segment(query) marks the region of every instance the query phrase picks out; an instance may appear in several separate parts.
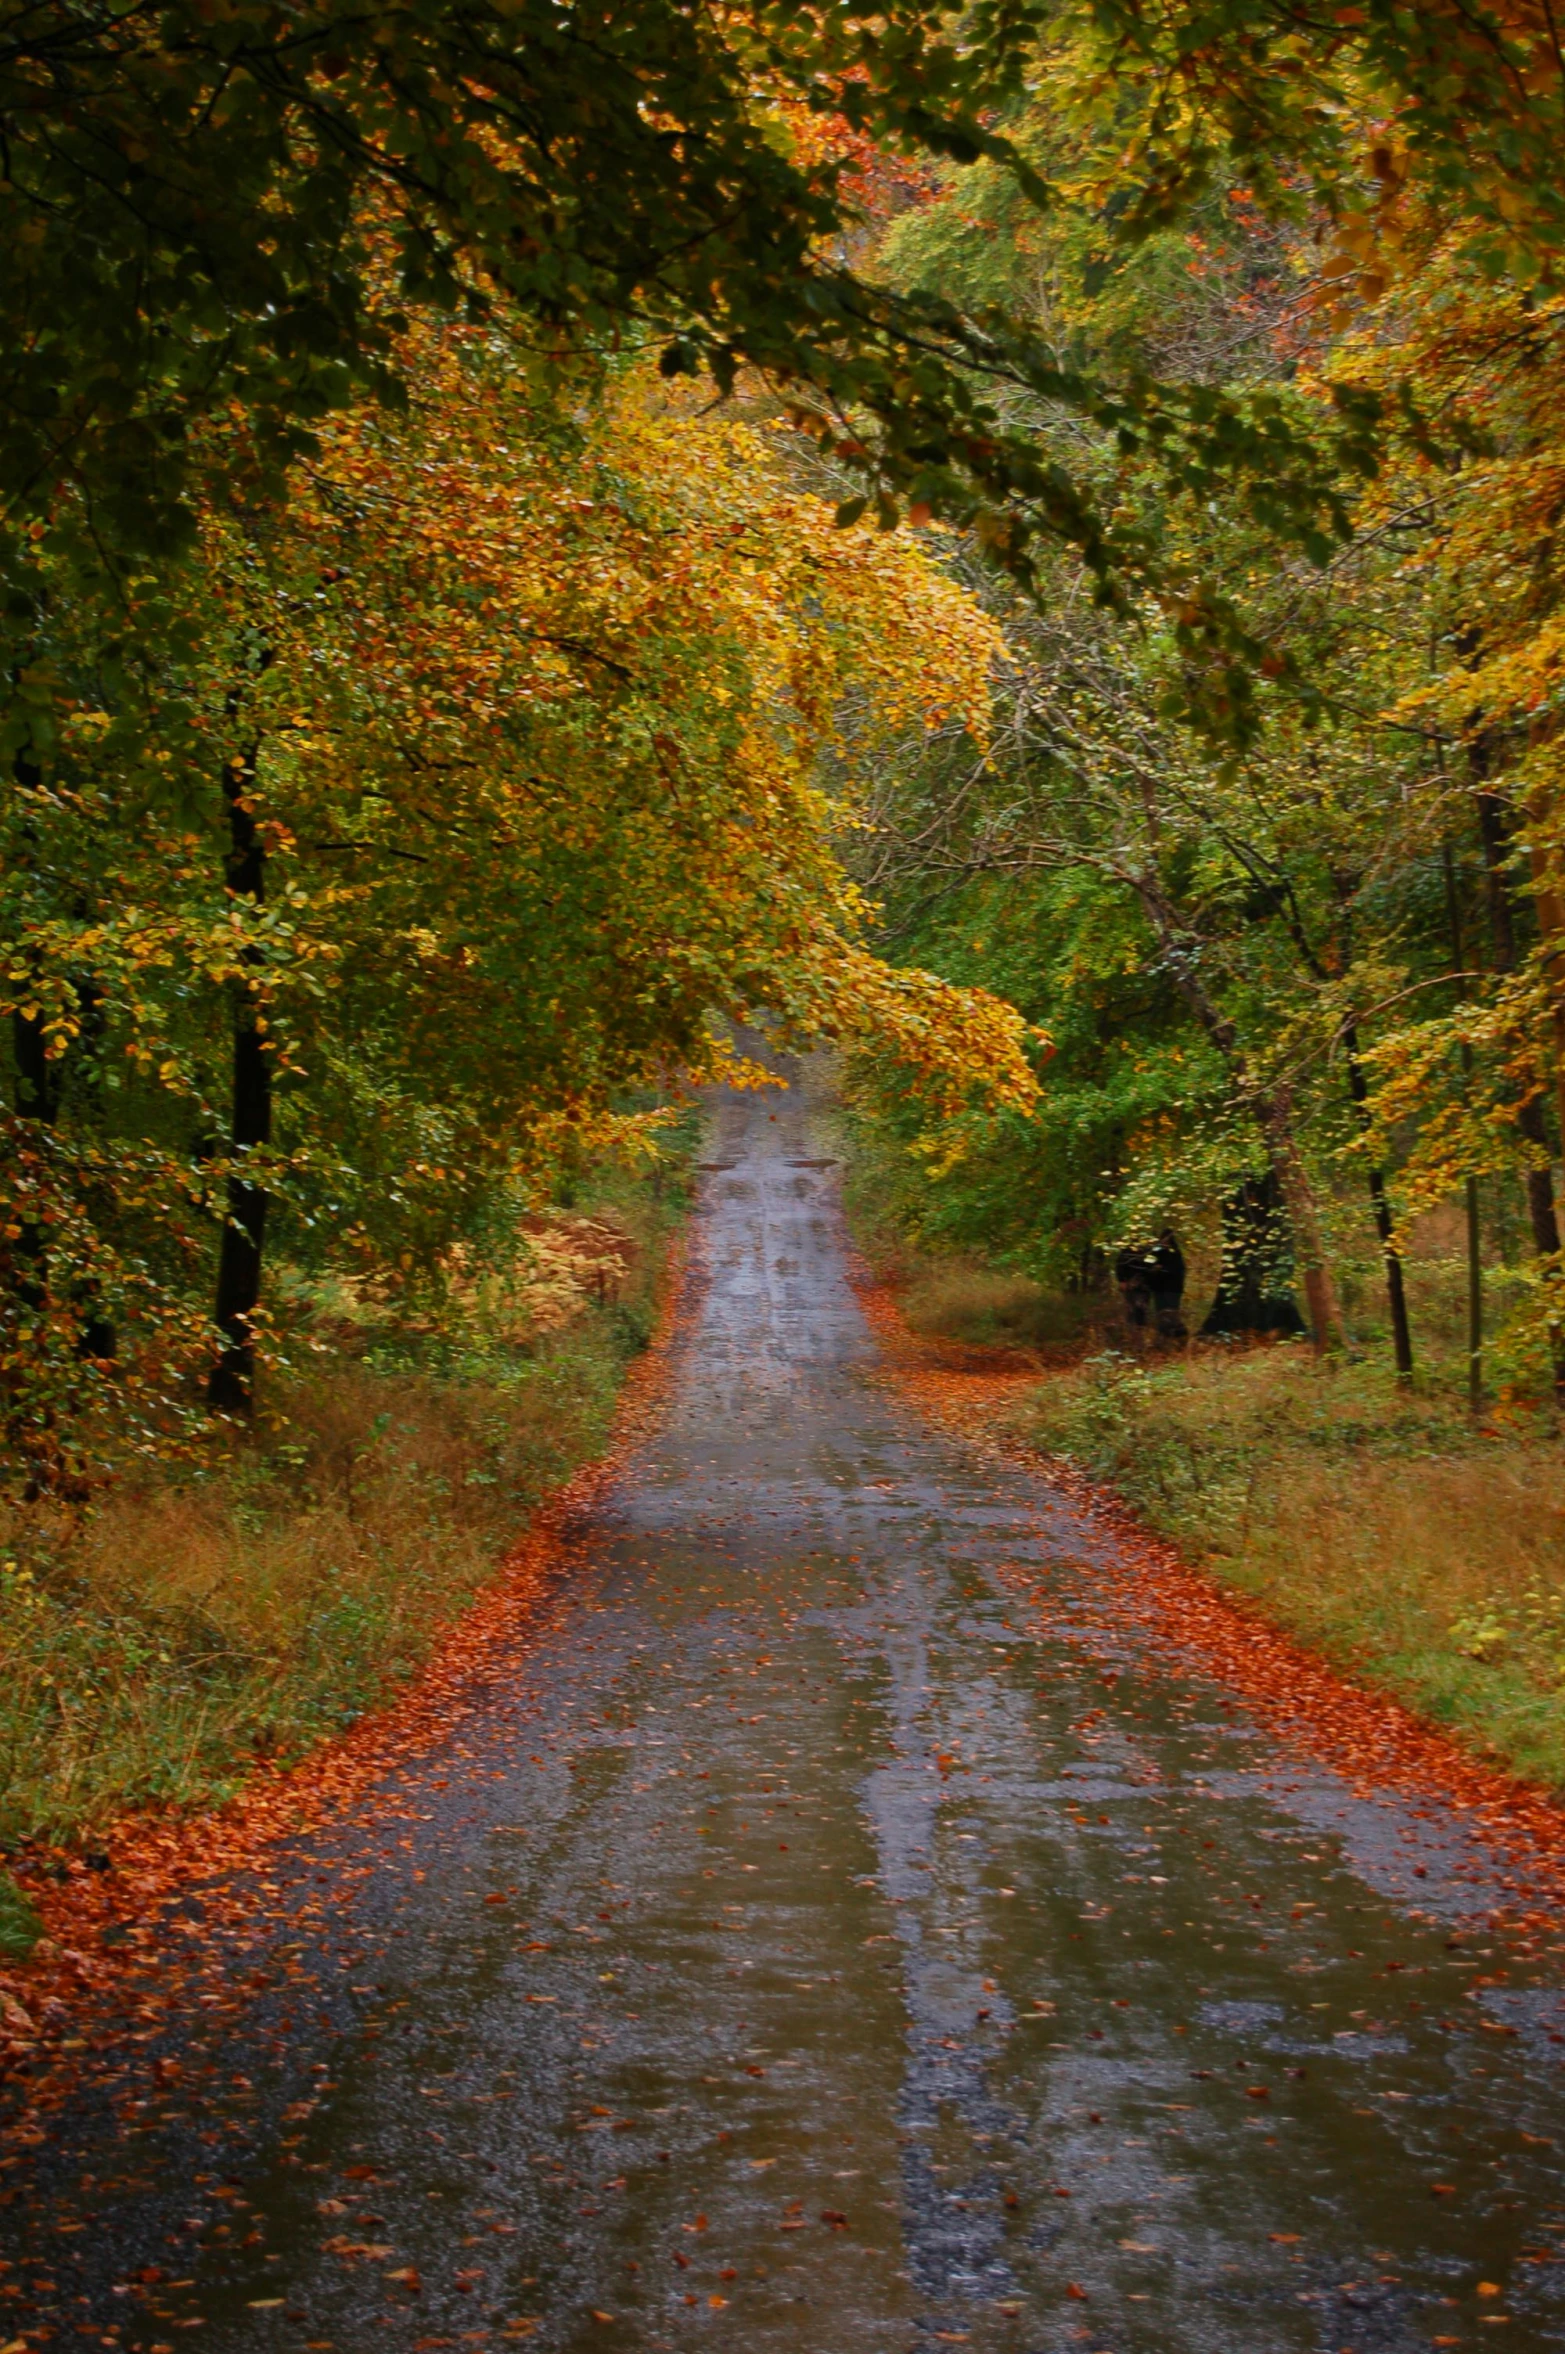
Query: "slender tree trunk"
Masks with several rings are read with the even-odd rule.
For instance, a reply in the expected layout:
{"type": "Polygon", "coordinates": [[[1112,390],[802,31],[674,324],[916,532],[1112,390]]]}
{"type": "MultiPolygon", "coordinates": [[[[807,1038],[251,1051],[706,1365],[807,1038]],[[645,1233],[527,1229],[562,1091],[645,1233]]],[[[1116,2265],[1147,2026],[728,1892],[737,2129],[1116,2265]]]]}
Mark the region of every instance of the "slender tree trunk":
{"type": "MultiPolygon", "coordinates": [[[[1470,1172],[1465,1181],[1467,1284],[1467,1340],[1469,1408],[1475,1417],[1483,1410],[1483,1291],[1479,1186],[1476,1175],[1470,1172]]],[[[1454,970],[1460,977],[1465,971],[1465,949],[1455,862],[1449,840],[1441,844],[1450,942],[1454,970]]],[[[1462,1092],[1464,1104],[1471,1099],[1474,1053],[1465,1038],[1461,1046],[1462,1092]]],[[[1458,1000],[1465,1000],[1469,992],[1464,979],[1457,979],[1458,1000]]]]}
{"type": "MultiPolygon", "coordinates": [[[[1383,1257],[1397,1377],[1404,1384],[1412,1380],[1414,1364],[1403,1267],[1383,1171],[1376,1162],[1367,1171],[1372,1208],[1383,1257]]],[[[1342,1033],[1350,1092],[1361,1129],[1369,1128],[1368,1087],[1362,1065],[1356,1021],[1345,1022],[1342,1033]]]]}
{"type": "MultiPolygon", "coordinates": [[[[13,1048],[16,1071],[16,1108],[19,1116],[53,1128],[57,1117],[60,1092],[60,1064],[48,1058],[43,1022],[18,1010],[13,1013],[13,1048]]],[[[34,1220],[24,1221],[17,1239],[17,1292],[27,1309],[34,1311],[44,1308],[48,1295],[47,1243],[44,1228],[34,1220]]]]}
{"type": "MultiPolygon", "coordinates": [[[[1392,1331],[1395,1368],[1399,1382],[1410,1382],[1413,1372],[1413,1355],[1403,1266],[1383,1170],[1375,1161],[1366,1170],[1373,1217],[1381,1248],[1392,1331]]],[[[1369,1135],[1368,1085],[1363,1070],[1356,1020],[1351,1014],[1344,1021],[1342,1032],[1350,1094],[1361,1135],[1369,1135]]],[[[1286,898],[1286,920],[1297,951],[1308,972],[1320,984],[1327,982],[1328,974],[1309,937],[1290,889],[1286,898]]],[[[1348,914],[1346,895],[1338,888],[1345,949],[1348,914]]]]}
{"type": "MultiPolygon", "coordinates": [[[[259,1301],[268,1198],[264,1187],[236,1173],[229,1177],[217,1276],[215,1320],[223,1342],[208,1377],[207,1400],[213,1410],[247,1417],[253,1412],[255,1355],[254,1314],[259,1301]]],[[[238,996],[233,1037],[231,1147],[237,1173],[248,1150],[270,1143],[272,1104],[271,1067],[255,985],[244,983],[238,996]]],[[[265,896],[265,856],[252,804],[257,752],[255,747],[224,765],[223,783],[232,840],[225,873],[229,890],[259,905],[265,896]]],[[[259,962],[258,952],[249,950],[246,961],[259,962]]]]}
{"type": "MultiPolygon", "coordinates": [[[[1534,1252],[1554,1272],[1550,1290],[1555,1299],[1548,1319],[1555,1391],[1565,1396],[1565,1321],[1558,1299],[1561,1240],[1552,1175],[1552,1155],[1539,1079],[1527,1088],[1515,1111],[1517,1129],[1532,1150],[1524,1179],[1534,1252]]],[[[1485,786],[1477,795],[1479,830],[1484,859],[1492,960],[1495,970],[1503,975],[1515,971],[1518,959],[1515,925],[1505,864],[1510,842],[1511,814],[1502,797],[1485,786]]],[[[1472,761],[1481,778],[1487,773],[1476,742],[1472,761]]]]}
{"type": "Polygon", "coordinates": [[[1543,953],[1543,966],[1548,998],[1552,1051],[1553,1092],[1561,1137],[1565,1141],[1565,898],[1556,849],[1539,841],[1539,830],[1548,818],[1547,806],[1536,792],[1529,803],[1528,851],[1533,900],[1543,953]]]}

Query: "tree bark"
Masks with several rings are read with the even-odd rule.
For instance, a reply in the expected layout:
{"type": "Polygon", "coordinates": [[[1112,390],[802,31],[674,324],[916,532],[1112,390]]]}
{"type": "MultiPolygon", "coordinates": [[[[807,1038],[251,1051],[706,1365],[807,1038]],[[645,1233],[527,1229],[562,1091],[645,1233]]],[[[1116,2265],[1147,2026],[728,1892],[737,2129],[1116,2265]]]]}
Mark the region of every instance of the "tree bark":
{"type": "Polygon", "coordinates": [[[1292,1236],[1297,1273],[1304,1290],[1314,1345],[1319,1353],[1345,1345],[1345,1328],[1323,1240],[1314,1192],[1294,1133],[1291,1091],[1282,1085],[1266,1086],[1252,1074],[1235,1027],[1207,992],[1190,951],[1188,935],[1156,884],[1148,878],[1136,877],[1135,889],[1164,949],[1173,980],[1197,1020],[1228,1063],[1240,1095],[1257,1122],[1292,1236]]]}
{"type": "Polygon", "coordinates": [[[1528,856],[1533,899],[1542,950],[1551,1031],[1553,1091],[1561,1137],[1565,1141],[1565,894],[1558,866],[1558,853],[1540,843],[1537,832],[1549,813],[1536,791],[1529,800],[1528,856]]]}
{"type": "MultiPolygon", "coordinates": [[[[1514,973],[1518,960],[1517,937],[1506,868],[1511,836],[1511,813],[1504,799],[1484,783],[1476,798],[1480,839],[1483,850],[1492,963],[1498,974],[1514,973]]],[[[1561,1242],[1552,1174],[1552,1154],[1542,1096],[1542,1082],[1533,1065],[1532,1080],[1514,1109],[1518,1131],[1533,1151],[1524,1178],[1534,1253],[1557,1271],[1561,1242]]],[[[1565,1395],[1565,1321],[1557,1303],[1549,1319],[1555,1391],[1565,1395]]],[[[1479,738],[1471,748],[1472,765],[1481,780],[1487,777],[1487,761],[1479,738]]]]}
{"type": "Polygon", "coordinates": [[[1204,1338],[1237,1334],[1276,1334],[1294,1336],[1307,1328],[1280,1273],[1286,1250],[1280,1202],[1274,1174],[1269,1168],[1262,1177],[1246,1179],[1222,1204],[1222,1260],[1216,1296],[1201,1329],[1204,1338]]]}
{"type": "MultiPolygon", "coordinates": [[[[1370,1163],[1368,1180],[1374,1218],[1382,1252],[1392,1330],[1396,1373],[1400,1382],[1410,1382],[1415,1371],[1403,1267],[1383,1173],[1378,1163],[1370,1163]]],[[[1368,1087],[1362,1067],[1356,1022],[1350,1019],[1344,1024],[1342,1033],[1350,1092],[1361,1127],[1368,1128],[1368,1087]]]]}
{"type": "MultiPolygon", "coordinates": [[[[1404,1272],[1383,1170],[1378,1163],[1370,1163],[1367,1173],[1372,1212],[1381,1249],[1393,1339],[1394,1364],[1399,1382],[1410,1382],[1414,1367],[1404,1272]]],[[[1342,1032],[1350,1094],[1361,1135],[1369,1133],[1368,1086],[1363,1071],[1356,1020],[1351,1014],[1344,1021],[1342,1032]]],[[[1286,920],[1297,951],[1308,972],[1320,984],[1327,982],[1328,974],[1307,933],[1290,887],[1285,898],[1286,920]]]]}
{"type": "Polygon", "coordinates": [[[17,1114],[53,1126],[57,1120],[60,1098],[61,1064],[47,1056],[43,1022],[18,1010],[13,1013],[13,1047],[17,1078],[17,1114]]]}
{"type": "MultiPolygon", "coordinates": [[[[233,1032],[231,1150],[235,1171],[227,1181],[226,1217],[221,1236],[214,1314],[222,1345],[208,1376],[207,1399],[212,1410],[247,1417],[253,1413],[255,1358],[254,1314],[259,1302],[268,1198],[265,1188],[237,1173],[250,1149],[270,1143],[272,1122],[271,1066],[257,992],[252,982],[240,985],[233,1032]]],[[[265,855],[252,801],[258,747],[253,746],[224,766],[223,783],[232,842],[225,869],[228,891],[260,905],[265,897],[265,855]]],[[[259,963],[259,951],[249,949],[245,961],[259,963]]]]}
{"type": "MultiPolygon", "coordinates": [[[[1483,1298],[1480,1202],[1477,1176],[1470,1172],[1465,1181],[1465,1220],[1466,1224],[1468,1397],[1470,1410],[1475,1417],[1483,1410],[1483,1298]]],[[[1449,936],[1454,971],[1459,977],[1465,973],[1465,947],[1456,869],[1449,839],[1442,844],[1443,865],[1449,936]]],[[[1474,1060],[1471,1044],[1464,1039],[1461,1049],[1463,1103],[1470,1100],[1474,1060]]],[[[1469,995],[1465,979],[1459,978],[1456,984],[1459,1002],[1469,995]]]]}

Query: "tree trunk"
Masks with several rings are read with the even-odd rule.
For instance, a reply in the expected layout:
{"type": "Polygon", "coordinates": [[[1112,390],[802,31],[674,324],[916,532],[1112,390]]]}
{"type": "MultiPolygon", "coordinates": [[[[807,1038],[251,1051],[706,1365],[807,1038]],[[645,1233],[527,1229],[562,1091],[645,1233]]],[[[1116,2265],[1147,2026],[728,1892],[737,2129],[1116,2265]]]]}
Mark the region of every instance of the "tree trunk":
{"type": "Polygon", "coordinates": [[[1267,1088],[1252,1075],[1234,1024],[1224,1015],[1208,993],[1190,951],[1188,933],[1154,880],[1137,876],[1134,886],[1163,948],[1172,978],[1197,1020],[1230,1065],[1238,1092],[1258,1123],[1278,1193],[1292,1233],[1296,1265],[1306,1299],[1314,1343],[1319,1352],[1345,1345],[1345,1329],[1325,1249],[1313,1190],[1293,1130],[1291,1093],[1284,1087],[1267,1088]]]}
{"type": "Polygon", "coordinates": [[[1280,1091],[1265,1096],[1259,1103],[1260,1118],[1293,1237],[1296,1262],[1308,1312],[1312,1338],[1318,1353],[1346,1346],[1345,1327],[1321,1231],[1315,1196],[1293,1132],[1290,1099],[1280,1091]]]}
{"type": "Polygon", "coordinates": [[[1222,1261],[1216,1297],[1201,1329],[1203,1338],[1240,1334],[1298,1334],[1307,1329],[1281,1272],[1288,1252],[1285,1227],[1275,1175],[1269,1168],[1263,1176],[1247,1179],[1222,1203],[1222,1261]]]}
{"type": "MultiPolygon", "coordinates": [[[[259,1301],[268,1198],[264,1187],[237,1174],[248,1150],[270,1143],[272,1102],[270,1058],[265,1041],[264,1022],[254,984],[243,983],[236,1008],[233,1040],[231,1150],[236,1172],[229,1177],[217,1276],[215,1321],[223,1343],[208,1376],[207,1401],[212,1410],[247,1417],[253,1412],[255,1355],[254,1314],[259,1301]]],[[[265,856],[252,804],[257,747],[226,763],[222,777],[232,840],[225,873],[230,892],[261,904],[265,890],[265,856]]],[[[259,951],[246,950],[246,962],[259,963],[259,951]]]]}
{"type": "MultiPolygon", "coordinates": [[[[1549,1327],[1555,1392],[1565,1395],[1565,1314],[1558,1299],[1561,1241],[1552,1174],[1552,1156],[1541,1090],[1541,1077],[1536,1076],[1515,1109],[1517,1130],[1533,1151],[1524,1177],[1534,1252],[1553,1270],[1549,1327]]],[[[1518,959],[1515,925],[1505,865],[1510,843],[1511,814],[1502,797],[1486,786],[1477,793],[1479,832],[1483,850],[1493,969],[1502,975],[1515,971],[1518,959]]],[[[1472,764],[1481,778],[1488,774],[1478,741],[1472,748],[1472,764]]]]}
{"type": "MultiPolygon", "coordinates": [[[[1483,1409],[1483,1299],[1480,1202],[1477,1176],[1469,1173],[1465,1182],[1467,1281],[1467,1318],[1468,1393],[1470,1410],[1476,1418],[1483,1409]]],[[[1466,968],[1463,927],[1455,863],[1449,840],[1442,843],[1443,865],[1450,945],[1454,971],[1461,977],[1466,968]]],[[[1462,1092],[1464,1104],[1470,1101],[1474,1059],[1471,1044],[1464,1039],[1461,1046],[1462,1092]]],[[[1466,979],[1458,978],[1456,985],[1459,1002],[1467,998],[1466,979]]]]}
{"type": "Polygon", "coordinates": [[[47,1056],[45,1032],[41,1020],[17,1010],[13,1014],[13,1046],[17,1078],[17,1114],[54,1126],[59,1109],[61,1064],[47,1056]]]}
{"type": "Polygon", "coordinates": [[[1539,844],[1538,829],[1548,813],[1536,792],[1529,805],[1528,850],[1533,899],[1541,942],[1551,1030],[1553,1091],[1561,1137],[1565,1141],[1565,899],[1555,851],[1539,844]]]}
{"type": "MultiPolygon", "coordinates": [[[[1382,1252],[1392,1328],[1395,1366],[1399,1382],[1411,1382],[1414,1365],[1403,1268],[1382,1169],[1373,1162],[1367,1173],[1374,1217],[1382,1252]]],[[[1351,1095],[1361,1128],[1368,1129],[1368,1088],[1361,1061],[1356,1023],[1351,1019],[1344,1024],[1342,1034],[1351,1095]]]]}

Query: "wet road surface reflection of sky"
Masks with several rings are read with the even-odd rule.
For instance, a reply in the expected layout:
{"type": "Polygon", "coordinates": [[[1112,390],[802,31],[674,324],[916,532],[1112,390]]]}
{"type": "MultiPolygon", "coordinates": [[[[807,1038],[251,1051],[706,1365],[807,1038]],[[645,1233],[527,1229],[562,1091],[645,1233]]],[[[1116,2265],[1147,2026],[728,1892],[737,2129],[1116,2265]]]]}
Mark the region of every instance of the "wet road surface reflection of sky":
{"type": "Polygon", "coordinates": [[[319,1897],[318,1920],[245,1968],[254,1994],[209,2032],[190,2021],[173,2044],[181,2096],[139,2111],[84,2099],[1,2220],[23,2342],[236,2350],[733,2348],[747,2354],[900,2354],[950,2344],[1003,2354],[1375,2354],[1444,2346],[1533,2354],[1565,2346],[1565,2046],[1557,1976],[1457,1917],[1472,1895],[1446,1877],[1460,1827],[1358,1799],[1323,1770],[1279,1752],[1222,1693],[1103,1631],[1119,1569],[1108,1539],[1045,1488],[922,1427],[884,1384],[845,1273],[835,1179],[795,1093],[719,1103],[667,1412],[609,1493],[538,1633],[457,1743],[399,1776],[389,1800],[274,1866],[319,1897]],[[1006,1579],[1013,1562],[1047,1577],[1041,1611],[1006,1579]]]}

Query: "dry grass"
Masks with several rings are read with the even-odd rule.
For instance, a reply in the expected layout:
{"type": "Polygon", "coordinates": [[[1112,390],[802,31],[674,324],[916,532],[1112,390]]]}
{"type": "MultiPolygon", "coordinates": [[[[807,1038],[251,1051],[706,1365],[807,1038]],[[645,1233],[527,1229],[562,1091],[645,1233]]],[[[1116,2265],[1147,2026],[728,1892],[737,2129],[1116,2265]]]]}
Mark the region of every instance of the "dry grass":
{"type": "MultiPolygon", "coordinates": [[[[617,1288],[595,1286],[571,1320],[522,1341],[472,1324],[352,1321],[315,1303],[316,1329],[336,1345],[309,1373],[272,1378],[263,1391],[255,1431],[193,1467],[128,1474],[86,1514],[42,1505],[0,1508],[0,1855],[25,1843],[88,1839],[94,1827],[132,1806],[212,1804],[231,1792],[258,1758],[291,1758],[352,1721],[412,1673],[487,1581],[545,1493],[603,1447],[624,1367],[649,1335],[657,1268],[682,1197],[677,1186],[656,1202],[646,1189],[610,1209],[627,1238],[617,1288]]],[[[0,1873],[0,1948],[6,1942],[5,1879],[0,1873]]]]}
{"type": "Polygon", "coordinates": [[[1440,1390],[1405,1397],[1377,1367],[1321,1365],[1301,1346],[1241,1352],[1198,1350],[1149,1368],[1106,1354],[1047,1381],[1020,1415],[1026,1437],[1115,1486],[1143,1518],[1313,1646],[1530,1778],[1565,1786],[1565,1456],[1545,1417],[1518,1412],[1475,1431],[1440,1390]]]}
{"type": "Polygon", "coordinates": [[[227,1794],[257,1757],[292,1756],[355,1718],[426,1657],[438,1633],[482,1587],[539,1496],[601,1442],[614,1392],[611,1352],[576,1346],[509,1380],[438,1378],[349,1367],[270,1393],[279,1428],[196,1476],[124,1487],[85,1521],[17,1508],[0,1534],[6,1566],[0,1578],[0,1836],[6,1843],[81,1834],[128,1804],[209,1804],[227,1794]]]}
{"type": "Polygon", "coordinates": [[[1054,1351],[1079,1343],[1086,1328],[1085,1302],[1045,1288],[1024,1275],[997,1271],[955,1257],[921,1261],[908,1270],[898,1291],[898,1307],[909,1327],[925,1338],[944,1338],[971,1345],[1054,1351]]]}

